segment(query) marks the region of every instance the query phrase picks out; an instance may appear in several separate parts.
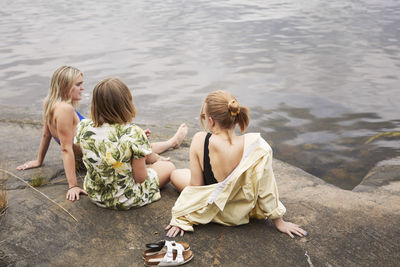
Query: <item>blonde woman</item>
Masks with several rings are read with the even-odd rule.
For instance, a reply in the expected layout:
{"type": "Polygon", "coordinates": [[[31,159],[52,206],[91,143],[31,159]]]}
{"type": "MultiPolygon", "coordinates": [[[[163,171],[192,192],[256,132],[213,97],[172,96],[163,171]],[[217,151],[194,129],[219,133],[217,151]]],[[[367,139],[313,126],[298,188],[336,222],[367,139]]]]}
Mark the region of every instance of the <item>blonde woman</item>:
{"type": "Polygon", "coordinates": [[[250,121],[248,108],[241,106],[238,102],[228,91],[216,91],[209,94],[204,101],[200,114],[201,125],[210,132],[197,132],[193,138],[190,149],[190,169],[175,170],[171,176],[171,181],[178,189],[182,191],[172,210],[172,218],[170,223],[167,227],[167,236],[173,237],[179,234],[183,235],[185,231],[193,231],[193,225],[214,222],[230,226],[248,223],[250,217],[263,218],[271,218],[278,230],[289,235],[305,236],[307,233],[296,224],[284,221],[282,217],[286,210],[279,200],[278,191],[272,168],[272,149],[258,132],[241,135],[236,135],[234,127],[238,124],[242,134],[246,129],[250,121]]]}
{"type": "Polygon", "coordinates": [[[36,160],[29,161],[17,167],[18,170],[22,170],[39,167],[42,165],[52,137],[61,147],[64,168],[69,187],[66,198],[72,201],[79,200],[80,193],[85,194],[87,193],[78,186],[75,170],[75,154],[80,154],[80,150],[79,146],[74,145],[73,140],[75,134],[75,130],[79,122],[83,117],[74,109],[82,97],[83,85],[83,73],[76,68],[69,66],[60,66],[54,73],[52,77],[49,92],[44,102],[44,119],[42,139],[40,143],[38,155],[36,160]]]}
{"type": "Polygon", "coordinates": [[[94,87],[91,108],[91,119],[82,121],[78,127],[75,141],[82,148],[82,158],[87,171],[84,181],[84,187],[93,203],[101,207],[120,210],[125,210],[135,207],[140,207],[160,199],[160,188],[169,182],[170,176],[175,167],[170,161],[157,161],[149,167],[146,166],[146,156],[153,152],[144,131],[132,121],[136,114],[136,110],[133,104],[130,89],[118,78],[106,78],[94,87]]]}

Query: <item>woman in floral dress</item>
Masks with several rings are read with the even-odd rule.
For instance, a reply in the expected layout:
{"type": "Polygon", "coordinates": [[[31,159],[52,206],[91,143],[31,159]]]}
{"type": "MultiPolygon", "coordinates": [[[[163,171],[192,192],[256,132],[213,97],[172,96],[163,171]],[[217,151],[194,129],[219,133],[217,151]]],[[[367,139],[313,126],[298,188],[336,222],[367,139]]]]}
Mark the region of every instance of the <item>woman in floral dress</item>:
{"type": "Polygon", "coordinates": [[[91,107],[91,120],[84,120],[79,124],[75,138],[75,143],[79,144],[82,150],[84,163],[87,171],[84,181],[84,188],[93,202],[100,207],[124,210],[134,207],[139,207],[155,201],[161,198],[159,189],[169,182],[170,176],[175,167],[170,161],[157,161],[147,169],[145,161],[146,156],[152,153],[152,149],[144,131],[132,122],[136,112],[132,100],[132,96],[127,86],[119,78],[107,78],[97,84],[94,89],[91,107]]]}

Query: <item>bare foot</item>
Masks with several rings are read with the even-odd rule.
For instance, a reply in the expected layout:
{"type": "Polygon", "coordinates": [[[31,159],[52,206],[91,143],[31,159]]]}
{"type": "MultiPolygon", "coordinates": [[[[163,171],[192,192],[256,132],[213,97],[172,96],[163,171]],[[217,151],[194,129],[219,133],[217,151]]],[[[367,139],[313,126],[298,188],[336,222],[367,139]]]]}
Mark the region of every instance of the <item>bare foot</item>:
{"type": "Polygon", "coordinates": [[[188,130],[188,128],[185,123],[182,123],[175,134],[171,139],[173,143],[172,147],[174,148],[178,148],[184,140],[187,134],[188,130]]]}

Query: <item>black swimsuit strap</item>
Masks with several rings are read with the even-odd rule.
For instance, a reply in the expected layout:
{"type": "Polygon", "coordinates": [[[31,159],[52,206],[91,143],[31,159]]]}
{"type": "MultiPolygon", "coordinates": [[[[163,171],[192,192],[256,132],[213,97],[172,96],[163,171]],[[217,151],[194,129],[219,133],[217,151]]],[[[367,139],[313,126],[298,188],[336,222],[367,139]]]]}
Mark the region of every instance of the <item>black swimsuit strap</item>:
{"type": "Polygon", "coordinates": [[[213,174],[210,162],[209,153],[209,140],[212,134],[211,133],[207,133],[204,144],[204,155],[203,160],[204,168],[203,172],[204,182],[205,185],[209,185],[211,184],[218,183],[218,182],[215,178],[214,174],[213,174]]]}

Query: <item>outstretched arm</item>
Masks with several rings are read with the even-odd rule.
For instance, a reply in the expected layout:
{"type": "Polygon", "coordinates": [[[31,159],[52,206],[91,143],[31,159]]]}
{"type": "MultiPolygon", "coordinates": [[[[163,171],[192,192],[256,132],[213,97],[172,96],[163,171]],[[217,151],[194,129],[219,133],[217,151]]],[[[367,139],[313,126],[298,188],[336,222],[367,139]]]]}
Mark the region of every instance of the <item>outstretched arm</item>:
{"type": "Polygon", "coordinates": [[[60,140],[61,146],[63,163],[66,176],[69,185],[69,189],[67,193],[66,198],[71,201],[79,200],[79,196],[81,193],[88,194],[78,186],[75,169],[75,158],[73,150],[73,141],[75,128],[73,123],[75,112],[71,105],[66,104],[59,107],[55,115],[56,119],[58,136],[60,140]]]}
{"type": "Polygon", "coordinates": [[[308,233],[304,230],[298,225],[293,223],[284,221],[283,218],[279,218],[271,220],[273,221],[275,226],[280,232],[288,234],[291,238],[294,238],[294,234],[301,237],[307,236],[308,233]]]}
{"type": "Polygon", "coordinates": [[[36,160],[28,161],[21,165],[16,168],[18,170],[24,170],[39,167],[41,166],[43,162],[49,146],[51,139],[51,135],[46,122],[44,122],[42,137],[40,144],[39,149],[38,155],[36,160]]]}

